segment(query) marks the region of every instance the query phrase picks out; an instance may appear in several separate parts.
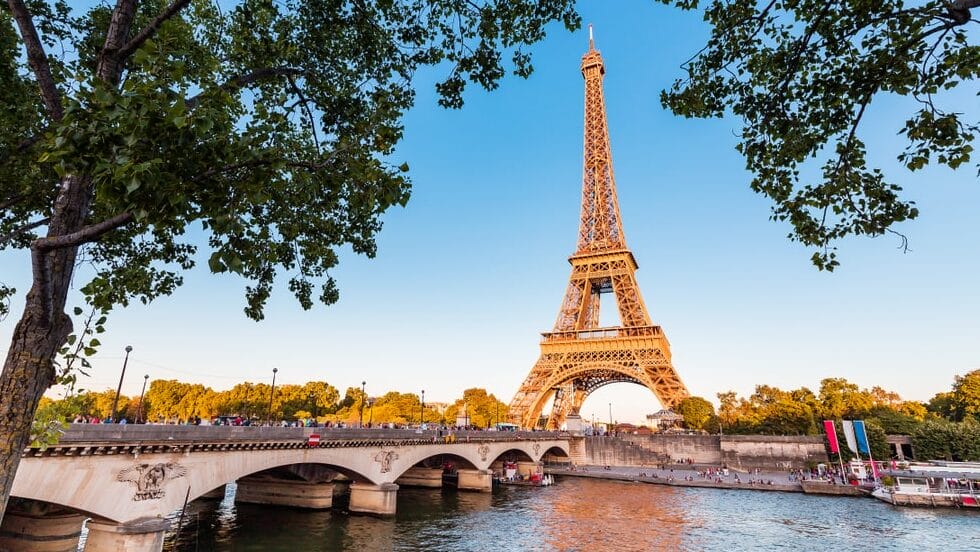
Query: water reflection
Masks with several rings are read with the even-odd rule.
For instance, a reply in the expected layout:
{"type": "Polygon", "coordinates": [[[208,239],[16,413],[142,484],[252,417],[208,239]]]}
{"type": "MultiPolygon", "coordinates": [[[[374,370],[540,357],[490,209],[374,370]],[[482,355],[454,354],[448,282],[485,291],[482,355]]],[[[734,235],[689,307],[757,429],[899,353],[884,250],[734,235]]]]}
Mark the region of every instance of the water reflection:
{"type": "Polygon", "coordinates": [[[589,550],[781,550],[822,548],[844,550],[980,550],[977,512],[901,509],[868,499],[815,497],[798,494],[683,488],[565,477],[549,488],[507,487],[494,494],[457,492],[453,490],[401,488],[398,493],[397,516],[387,519],[347,514],[341,502],[334,510],[314,511],[233,503],[234,486],[230,484],[224,501],[190,503],[179,536],[168,535],[165,551],[248,551],[295,552],[341,550],[432,550],[439,551],[538,550],[584,551],[589,550]]]}
{"type": "Polygon", "coordinates": [[[536,521],[540,525],[546,548],[554,550],[590,550],[607,548],[614,542],[620,550],[676,550],[680,548],[680,536],[691,522],[685,517],[678,489],[666,486],[584,479],[572,485],[561,484],[546,490],[555,494],[533,504],[536,521]]]}

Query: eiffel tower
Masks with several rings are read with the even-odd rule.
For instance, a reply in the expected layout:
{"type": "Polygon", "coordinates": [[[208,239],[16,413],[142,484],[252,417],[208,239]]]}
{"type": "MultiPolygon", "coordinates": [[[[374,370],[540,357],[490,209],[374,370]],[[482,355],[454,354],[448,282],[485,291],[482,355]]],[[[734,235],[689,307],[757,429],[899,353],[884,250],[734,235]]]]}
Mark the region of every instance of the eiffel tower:
{"type": "Polygon", "coordinates": [[[537,428],[544,406],[554,400],[545,428],[558,429],[569,415],[577,415],[585,399],[599,387],[618,382],[629,382],[645,386],[653,392],[664,407],[671,408],[690,394],[672,366],[669,344],[661,327],[652,323],[642,298],[635,276],[638,265],[626,245],[615,187],[602,86],[604,67],[602,58],[595,46],[590,25],[589,51],[582,58],[581,70],[585,81],[584,167],[581,218],[576,252],[568,259],[573,270],[553,331],[542,334],[540,357],[511,402],[510,414],[514,422],[525,428],[537,428]],[[620,326],[599,327],[600,297],[613,293],[619,313],[620,326]]]}

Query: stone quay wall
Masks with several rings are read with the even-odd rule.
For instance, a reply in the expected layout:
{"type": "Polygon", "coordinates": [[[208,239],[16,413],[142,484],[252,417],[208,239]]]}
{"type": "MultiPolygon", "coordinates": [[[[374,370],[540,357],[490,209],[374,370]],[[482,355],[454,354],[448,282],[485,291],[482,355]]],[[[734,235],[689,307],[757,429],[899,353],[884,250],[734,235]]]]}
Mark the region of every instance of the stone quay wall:
{"type": "Polygon", "coordinates": [[[736,470],[750,470],[756,468],[771,470],[785,470],[804,467],[809,463],[828,462],[823,437],[813,436],[722,435],[659,435],[629,435],[584,437],[581,449],[583,453],[572,458],[574,462],[593,465],[640,466],[691,460],[693,464],[720,466],[725,465],[736,470]]]}
{"type": "Polygon", "coordinates": [[[621,438],[605,436],[586,437],[582,444],[583,454],[576,455],[574,445],[572,457],[573,462],[592,465],[639,466],[655,465],[666,461],[666,457],[658,452],[621,438]]]}

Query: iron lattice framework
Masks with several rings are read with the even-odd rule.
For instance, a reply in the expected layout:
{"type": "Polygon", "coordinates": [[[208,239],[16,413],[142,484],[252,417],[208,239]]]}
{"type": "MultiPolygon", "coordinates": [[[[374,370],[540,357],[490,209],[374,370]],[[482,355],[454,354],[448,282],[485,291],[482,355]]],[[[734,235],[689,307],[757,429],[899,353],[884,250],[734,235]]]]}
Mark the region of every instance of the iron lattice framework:
{"type": "Polygon", "coordinates": [[[585,83],[584,163],[581,219],[576,252],[569,259],[573,271],[553,331],[543,334],[540,357],[511,402],[510,413],[513,420],[526,429],[538,426],[542,411],[549,401],[554,401],[545,427],[552,429],[560,427],[568,416],[578,413],[586,397],[600,387],[616,382],[630,382],[648,387],[666,408],[672,408],[689,394],[672,365],[669,344],[660,326],[652,325],[635,277],[636,261],[626,246],[615,186],[602,85],[604,66],[600,53],[595,49],[590,27],[589,51],[583,56],[581,68],[585,83]],[[620,326],[600,327],[600,297],[609,293],[615,296],[620,322],[620,326]]]}

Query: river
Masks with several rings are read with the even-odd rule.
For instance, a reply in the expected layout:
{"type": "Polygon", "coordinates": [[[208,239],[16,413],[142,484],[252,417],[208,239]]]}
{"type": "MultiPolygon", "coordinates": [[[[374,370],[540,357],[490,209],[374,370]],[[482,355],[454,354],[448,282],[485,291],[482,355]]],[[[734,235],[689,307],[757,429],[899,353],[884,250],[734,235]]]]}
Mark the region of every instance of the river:
{"type": "Polygon", "coordinates": [[[565,477],[549,488],[506,487],[492,494],[405,488],[398,490],[397,514],[392,520],[347,514],[339,510],[313,511],[234,504],[234,485],[229,485],[224,501],[189,505],[180,535],[168,534],[165,551],[276,551],[293,552],[347,550],[369,551],[406,550],[485,551],[489,550],[638,551],[663,550],[812,550],[980,551],[980,512],[948,509],[900,509],[871,499],[820,497],[791,493],[684,488],[645,484],[565,477]]]}

